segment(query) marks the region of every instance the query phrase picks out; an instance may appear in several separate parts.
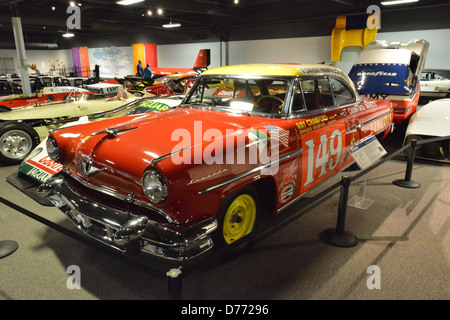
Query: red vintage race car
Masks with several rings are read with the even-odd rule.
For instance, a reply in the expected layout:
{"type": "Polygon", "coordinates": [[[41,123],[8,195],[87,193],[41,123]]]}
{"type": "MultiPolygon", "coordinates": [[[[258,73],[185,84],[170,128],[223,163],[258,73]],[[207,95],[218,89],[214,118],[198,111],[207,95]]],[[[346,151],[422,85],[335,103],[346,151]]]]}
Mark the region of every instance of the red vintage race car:
{"type": "Polygon", "coordinates": [[[180,107],[158,114],[146,114],[97,122],[54,131],[48,137],[47,150],[50,158],[63,166],[62,170],[39,188],[40,193],[47,196],[59,208],[86,234],[126,253],[141,253],[166,259],[189,260],[202,254],[214,247],[227,246],[256,230],[264,214],[279,215],[308,191],[354,162],[348,148],[369,135],[384,135],[393,126],[393,111],[391,102],[364,99],[359,96],[348,76],[338,69],[330,66],[301,64],[297,65],[266,64],[221,67],[206,71],[200,76],[180,107]]]}
{"type": "Polygon", "coordinates": [[[13,109],[21,107],[34,106],[53,102],[57,102],[62,101],[68,96],[72,93],[90,93],[90,91],[82,88],[66,86],[61,86],[59,87],[45,87],[42,93],[22,94],[18,94],[0,97],[0,112],[5,111],[9,111],[13,109]]]}
{"type": "Polygon", "coordinates": [[[136,78],[126,77],[124,78],[132,84],[128,88],[129,91],[144,91],[153,94],[157,96],[166,95],[176,95],[185,93],[188,88],[195,80],[198,77],[199,73],[176,73],[157,78],[155,81],[148,81],[141,78],[136,78]]]}

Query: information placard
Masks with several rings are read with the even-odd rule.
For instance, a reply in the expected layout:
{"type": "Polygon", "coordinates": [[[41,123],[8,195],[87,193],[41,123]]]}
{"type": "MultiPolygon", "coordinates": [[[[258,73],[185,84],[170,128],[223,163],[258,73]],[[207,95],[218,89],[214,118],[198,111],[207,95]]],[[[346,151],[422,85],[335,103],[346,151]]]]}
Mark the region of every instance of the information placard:
{"type": "Polygon", "coordinates": [[[363,139],[349,149],[349,150],[359,167],[363,170],[367,168],[376,161],[388,153],[386,151],[382,146],[374,135],[370,135],[369,137],[363,139]]]}

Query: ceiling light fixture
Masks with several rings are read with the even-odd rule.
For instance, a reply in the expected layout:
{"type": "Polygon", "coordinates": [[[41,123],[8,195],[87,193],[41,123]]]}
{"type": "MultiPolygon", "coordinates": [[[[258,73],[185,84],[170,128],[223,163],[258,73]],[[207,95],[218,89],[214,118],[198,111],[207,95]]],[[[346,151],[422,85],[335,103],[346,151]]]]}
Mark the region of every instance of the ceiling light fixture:
{"type": "Polygon", "coordinates": [[[168,24],[163,24],[162,27],[165,28],[174,28],[181,27],[181,24],[179,23],[172,23],[172,21],[168,24]]]}
{"type": "Polygon", "coordinates": [[[148,16],[152,16],[152,10],[148,10],[147,13],[148,16]]]}
{"type": "Polygon", "coordinates": [[[143,0],[123,0],[119,1],[116,1],[116,4],[123,5],[131,5],[137,3],[145,1],[143,0]]]}
{"type": "Polygon", "coordinates": [[[381,1],[381,4],[386,6],[391,5],[395,5],[409,3],[417,2],[420,0],[393,0],[391,1],[381,1]]]}
{"type": "Polygon", "coordinates": [[[74,37],[74,34],[73,33],[69,33],[69,31],[68,31],[62,35],[63,37],[68,38],[74,37]]]}
{"type": "Polygon", "coordinates": [[[163,14],[163,10],[160,8],[158,8],[157,11],[158,14],[161,15],[163,14]]]}

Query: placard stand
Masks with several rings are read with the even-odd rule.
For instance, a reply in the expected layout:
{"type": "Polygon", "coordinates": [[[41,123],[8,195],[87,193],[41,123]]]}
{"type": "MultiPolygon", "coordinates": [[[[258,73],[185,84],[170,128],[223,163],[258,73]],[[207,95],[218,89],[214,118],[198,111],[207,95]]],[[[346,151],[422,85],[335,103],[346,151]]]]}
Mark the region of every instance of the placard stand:
{"type": "Polygon", "coordinates": [[[349,200],[348,205],[355,207],[359,209],[365,210],[370,207],[374,201],[375,200],[368,199],[365,197],[366,193],[367,180],[356,184],[356,192],[354,196],[349,200]]]}
{"type": "Polygon", "coordinates": [[[335,229],[327,229],[321,232],[320,237],[326,242],[332,245],[340,247],[351,247],[355,246],[358,242],[357,238],[354,234],[350,232],[345,230],[345,226],[346,214],[348,198],[348,192],[351,180],[349,176],[343,176],[341,180],[341,186],[339,203],[338,210],[337,224],[335,229]]]}
{"type": "Polygon", "coordinates": [[[168,291],[170,300],[181,300],[182,298],[182,276],[181,267],[177,268],[173,268],[171,269],[166,273],[168,286],[168,291]]]}
{"type": "Polygon", "coordinates": [[[405,173],[405,178],[403,179],[394,180],[393,183],[394,184],[401,187],[408,188],[420,188],[420,183],[411,180],[412,171],[414,162],[415,152],[417,144],[417,140],[415,139],[411,139],[410,144],[410,151],[408,156],[406,172],[405,173]]]}
{"type": "Polygon", "coordinates": [[[6,241],[0,241],[0,259],[5,257],[11,254],[17,250],[18,248],[18,243],[14,241],[8,240],[4,240],[6,241]]]}

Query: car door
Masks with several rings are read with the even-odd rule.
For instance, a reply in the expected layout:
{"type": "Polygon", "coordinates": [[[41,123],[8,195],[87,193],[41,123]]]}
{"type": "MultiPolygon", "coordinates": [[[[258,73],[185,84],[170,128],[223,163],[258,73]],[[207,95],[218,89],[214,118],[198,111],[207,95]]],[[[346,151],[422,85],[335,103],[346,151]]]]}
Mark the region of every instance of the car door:
{"type": "MultiPolygon", "coordinates": [[[[295,123],[297,127],[299,135],[299,144],[302,149],[300,170],[300,193],[302,194],[319,184],[334,174],[342,169],[351,162],[346,151],[348,136],[348,129],[352,123],[352,117],[347,110],[347,106],[354,102],[354,96],[347,100],[343,97],[335,97],[337,91],[332,88],[329,77],[324,76],[304,79],[299,79],[298,87],[301,88],[301,92],[304,103],[304,109],[298,112],[298,116],[295,123]]],[[[294,105],[292,111],[296,112],[294,105]]]]}

